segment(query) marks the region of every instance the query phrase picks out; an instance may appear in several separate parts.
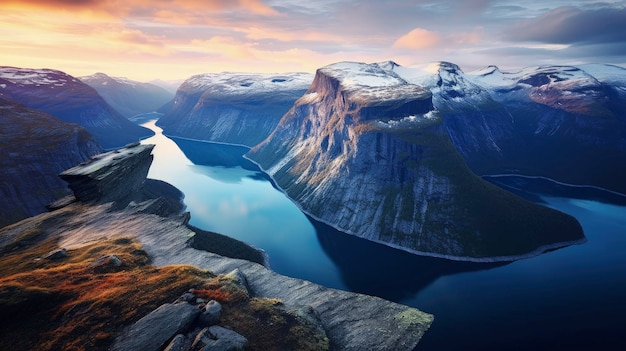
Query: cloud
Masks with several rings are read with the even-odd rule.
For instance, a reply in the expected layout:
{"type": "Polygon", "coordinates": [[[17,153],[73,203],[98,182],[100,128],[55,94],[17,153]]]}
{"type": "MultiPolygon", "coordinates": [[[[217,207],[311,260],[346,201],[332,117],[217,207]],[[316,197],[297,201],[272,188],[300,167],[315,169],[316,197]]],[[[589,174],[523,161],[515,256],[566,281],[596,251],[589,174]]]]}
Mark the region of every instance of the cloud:
{"type": "Polygon", "coordinates": [[[393,44],[393,48],[414,49],[421,49],[432,48],[436,46],[440,41],[440,37],[438,34],[422,28],[415,28],[406,34],[397,39],[393,44]]]}
{"type": "Polygon", "coordinates": [[[538,42],[558,44],[604,43],[621,43],[626,42],[626,8],[614,8],[608,7],[596,9],[584,10],[574,7],[559,7],[547,12],[541,16],[519,22],[504,32],[504,36],[507,40],[538,42]]]}
{"type": "Polygon", "coordinates": [[[261,0],[143,0],[18,0],[3,0],[1,5],[17,8],[21,8],[72,11],[84,11],[93,13],[106,14],[115,16],[136,15],[151,15],[160,11],[165,11],[171,9],[177,9],[176,13],[212,13],[234,11],[238,11],[257,14],[274,16],[279,14],[276,10],[266,4],[261,0]]]}

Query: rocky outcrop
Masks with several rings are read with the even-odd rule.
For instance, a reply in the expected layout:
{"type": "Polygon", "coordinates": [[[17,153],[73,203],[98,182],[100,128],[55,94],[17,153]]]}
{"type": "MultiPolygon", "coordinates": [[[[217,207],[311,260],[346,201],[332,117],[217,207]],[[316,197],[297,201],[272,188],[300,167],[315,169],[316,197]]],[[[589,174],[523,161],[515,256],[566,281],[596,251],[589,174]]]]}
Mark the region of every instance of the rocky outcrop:
{"type": "Polygon", "coordinates": [[[45,113],[27,108],[21,105],[6,100],[0,99],[0,178],[0,227],[46,211],[46,205],[56,199],[70,194],[67,184],[57,177],[59,173],[101,152],[102,148],[84,128],[74,124],[69,124],[45,113]]]}
{"type": "Polygon", "coordinates": [[[584,241],[582,230],[576,219],[562,213],[532,204],[483,181],[469,170],[447,135],[441,113],[433,108],[432,95],[428,90],[408,82],[397,74],[376,64],[340,63],[319,69],[311,87],[284,117],[271,135],[247,154],[271,175],[279,186],[305,211],[314,217],[350,234],[411,252],[460,260],[479,261],[510,260],[535,255],[550,249],[584,241]]]}
{"type": "Polygon", "coordinates": [[[295,100],[305,92],[313,78],[309,73],[289,73],[281,75],[230,73],[220,73],[218,74],[203,74],[194,76],[185,81],[178,90],[174,99],[164,111],[165,113],[156,124],[163,128],[165,134],[180,137],[253,146],[267,137],[277,124],[280,119],[289,109],[295,100]]]}
{"type": "Polygon", "coordinates": [[[101,96],[92,88],[78,79],[60,71],[45,69],[36,69],[5,67],[0,67],[0,98],[2,98],[20,103],[30,108],[46,112],[66,122],[75,123],[82,126],[89,131],[104,148],[109,149],[120,147],[124,145],[152,135],[151,131],[135,124],[126,119],[105,102],[101,96]]]}
{"type": "Polygon", "coordinates": [[[126,118],[130,118],[137,115],[156,111],[171,100],[175,94],[169,92],[162,88],[153,84],[134,81],[120,77],[111,77],[103,73],[95,73],[97,74],[78,78],[83,82],[95,89],[103,98],[107,103],[126,118]]]}
{"type": "MultiPolygon", "coordinates": [[[[172,214],[166,217],[138,210],[141,203],[120,208],[114,204],[121,202],[113,196],[101,194],[86,202],[75,202],[51,212],[30,218],[0,230],[0,248],[5,247],[26,231],[36,228],[46,237],[57,238],[59,247],[72,250],[103,239],[133,238],[140,242],[156,266],[190,264],[220,274],[229,275],[233,281],[247,282],[248,293],[254,297],[280,299],[286,308],[300,314],[305,320],[307,314],[314,313],[326,334],[331,348],[339,350],[412,350],[433,321],[432,316],[412,308],[371,296],[330,289],[299,279],[282,276],[258,264],[242,260],[229,258],[191,248],[187,242],[194,233],[185,225],[189,217],[172,214]],[[114,202],[101,203],[106,199],[114,202]],[[240,273],[232,273],[235,269],[240,273]]],[[[133,146],[128,149],[98,157],[91,163],[84,164],[70,173],[81,183],[87,178],[94,182],[111,177],[110,173],[121,172],[134,179],[132,168],[123,165],[141,165],[151,157],[145,151],[151,147],[133,146]],[[119,154],[123,159],[113,160],[119,154]],[[88,170],[93,170],[93,176],[89,176],[88,170]]],[[[93,186],[78,187],[77,198],[85,198],[79,194],[86,189],[96,189],[97,193],[109,188],[93,186]]],[[[175,331],[168,329],[166,334],[171,337],[178,332],[178,326],[175,331]]],[[[153,337],[164,347],[160,340],[164,338],[160,335],[153,337]]],[[[179,326],[178,319],[170,325],[179,326]]],[[[131,331],[139,327],[129,327],[131,331]]]]}
{"type": "Polygon", "coordinates": [[[602,65],[529,67],[517,72],[503,72],[493,65],[475,72],[465,73],[456,65],[446,62],[437,62],[424,69],[403,67],[386,63],[380,66],[399,75],[410,82],[424,86],[433,92],[433,104],[442,114],[447,133],[472,170],[479,174],[500,174],[505,173],[547,177],[570,184],[597,186],[626,194],[626,186],[622,180],[626,174],[626,129],[624,90],[626,86],[626,70],[617,66],[602,65]]]}

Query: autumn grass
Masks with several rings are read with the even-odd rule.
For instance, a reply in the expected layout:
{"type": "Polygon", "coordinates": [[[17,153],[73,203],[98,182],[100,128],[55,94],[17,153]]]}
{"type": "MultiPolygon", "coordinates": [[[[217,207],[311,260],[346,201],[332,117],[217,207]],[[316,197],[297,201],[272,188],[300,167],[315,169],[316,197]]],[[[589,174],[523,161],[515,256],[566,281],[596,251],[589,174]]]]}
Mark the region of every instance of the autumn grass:
{"type": "Polygon", "coordinates": [[[66,257],[54,260],[42,258],[57,248],[57,241],[35,227],[15,237],[12,249],[0,253],[0,350],[62,350],[67,351],[108,350],[115,338],[123,329],[163,304],[172,302],[189,290],[205,300],[217,300],[223,305],[223,312],[219,324],[228,326],[249,339],[249,350],[324,350],[328,349],[328,338],[311,323],[288,314],[278,299],[250,298],[247,289],[228,275],[216,275],[208,271],[185,265],[158,267],[151,265],[148,253],[136,242],[126,237],[103,241],[68,251],[66,257]],[[95,269],[92,263],[104,255],[116,255],[123,262],[121,266],[95,269]]]}

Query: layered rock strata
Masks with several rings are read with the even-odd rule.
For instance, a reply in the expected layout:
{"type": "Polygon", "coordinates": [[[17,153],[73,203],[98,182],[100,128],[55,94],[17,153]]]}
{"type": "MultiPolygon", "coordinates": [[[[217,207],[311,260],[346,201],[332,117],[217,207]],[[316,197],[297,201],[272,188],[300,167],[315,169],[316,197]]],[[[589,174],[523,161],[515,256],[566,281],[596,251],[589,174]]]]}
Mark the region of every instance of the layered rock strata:
{"type": "Polygon", "coordinates": [[[309,91],[298,100],[269,137],[246,155],[258,163],[303,210],[316,218],[350,234],[411,252],[460,260],[479,261],[507,261],[539,254],[547,250],[585,241],[581,227],[574,218],[554,210],[535,205],[483,181],[471,172],[449,138],[440,112],[434,108],[431,92],[376,64],[338,63],[319,69],[309,91]]]}

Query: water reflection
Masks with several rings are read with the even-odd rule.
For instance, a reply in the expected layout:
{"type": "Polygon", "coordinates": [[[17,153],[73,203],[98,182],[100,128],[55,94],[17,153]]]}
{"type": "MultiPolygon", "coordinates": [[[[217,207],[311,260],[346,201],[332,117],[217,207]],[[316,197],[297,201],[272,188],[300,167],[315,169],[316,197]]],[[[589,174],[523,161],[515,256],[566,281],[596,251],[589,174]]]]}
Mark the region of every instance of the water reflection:
{"type": "Polygon", "coordinates": [[[502,266],[507,263],[485,263],[461,262],[415,255],[410,253],[366,240],[338,231],[330,226],[310,219],[315,227],[320,244],[336,265],[341,274],[342,280],[351,291],[374,295],[394,301],[399,301],[407,297],[412,296],[443,276],[472,271],[484,270],[502,266]]]}

